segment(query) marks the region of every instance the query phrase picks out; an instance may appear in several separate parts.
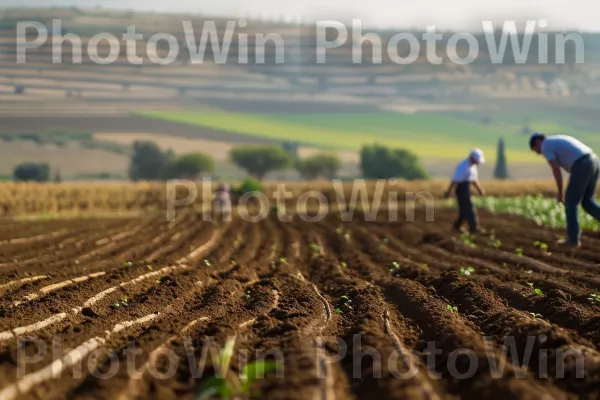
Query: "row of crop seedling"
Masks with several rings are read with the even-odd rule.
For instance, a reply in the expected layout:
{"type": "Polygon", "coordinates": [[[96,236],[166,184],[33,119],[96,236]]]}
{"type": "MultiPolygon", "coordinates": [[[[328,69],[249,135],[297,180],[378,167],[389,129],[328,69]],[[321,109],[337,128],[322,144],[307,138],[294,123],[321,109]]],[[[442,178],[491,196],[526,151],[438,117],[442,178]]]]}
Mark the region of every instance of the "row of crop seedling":
{"type": "MultiPolygon", "coordinates": [[[[464,245],[468,247],[474,248],[478,247],[474,240],[476,239],[475,235],[466,233],[461,233],[460,238],[464,245]]],[[[492,231],[489,237],[490,242],[490,246],[497,249],[502,248],[503,244],[501,240],[496,238],[494,231],[492,231]]],[[[535,241],[533,244],[534,247],[538,248],[547,255],[552,255],[548,250],[548,244],[540,241],[535,241]]],[[[514,250],[517,255],[522,256],[525,254],[523,248],[519,247],[514,250]]]]}
{"type": "MultiPolygon", "coordinates": [[[[540,196],[524,196],[520,197],[503,198],[493,197],[474,198],[474,204],[479,207],[482,207],[495,213],[506,213],[523,216],[534,221],[538,226],[559,227],[566,227],[566,218],[563,207],[553,199],[547,198],[540,196]]],[[[589,215],[580,209],[578,211],[582,229],[599,230],[600,224],[589,215]]]]}

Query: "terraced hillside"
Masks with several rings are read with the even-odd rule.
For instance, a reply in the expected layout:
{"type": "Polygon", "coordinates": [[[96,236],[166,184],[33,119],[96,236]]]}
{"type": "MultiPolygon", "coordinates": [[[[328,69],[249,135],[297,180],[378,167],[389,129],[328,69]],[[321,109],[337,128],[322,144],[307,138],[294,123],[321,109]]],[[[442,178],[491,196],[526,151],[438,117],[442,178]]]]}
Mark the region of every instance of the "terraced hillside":
{"type": "Polygon", "coordinates": [[[403,399],[512,398],[529,399],[598,398],[600,381],[600,305],[595,294],[600,288],[598,271],[600,236],[590,236],[581,251],[565,252],[551,245],[559,232],[541,228],[527,221],[484,214],[491,233],[472,240],[448,235],[453,212],[438,210],[432,223],[418,210],[412,222],[389,222],[383,214],[371,223],[362,218],[346,222],[333,214],[315,223],[296,218],[286,222],[273,215],[254,223],[237,216],[229,223],[209,223],[186,211],[172,221],[152,215],[141,218],[28,222],[4,221],[0,226],[0,309],[0,399],[59,399],[194,398],[201,384],[214,375],[218,365],[208,349],[234,343],[229,379],[240,370],[239,358],[245,354],[250,361],[267,353],[281,362],[280,370],[268,372],[251,387],[263,399],[403,399]],[[57,337],[62,347],[50,352],[57,337]],[[548,248],[534,245],[535,241],[549,243],[548,248]],[[512,342],[511,352],[501,347],[512,342]]]}

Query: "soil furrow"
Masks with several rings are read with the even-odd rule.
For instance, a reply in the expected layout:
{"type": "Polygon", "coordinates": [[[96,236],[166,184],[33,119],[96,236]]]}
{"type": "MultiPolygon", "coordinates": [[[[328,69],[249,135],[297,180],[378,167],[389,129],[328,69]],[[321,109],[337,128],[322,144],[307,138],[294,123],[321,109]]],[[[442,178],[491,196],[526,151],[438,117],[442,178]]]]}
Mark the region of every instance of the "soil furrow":
{"type": "MultiPolygon", "coordinates": [[[[396,223],[381,214],[374,222],[358,211],[350,221],[332,213],[313,223],[293,215],[290,221],[280,220],[274,212],[252,223],[235,213],[227,224],[206,222],[190,207],[171,222],[157,214],[125,218],[70,219],[36,222],[0,221],[4,267],[0,269],[0,389],[6,398],[40,399],[195,399],[202,384],[219,372],[218,355],[226,343],[233,345],[232,362],[225,377],[234,384],[248,361],[279,360],[280,370],[267,372],[251,385],[259,398],[299,400],[428,399],[600,399],[600,278],[597,273],[599,233],[584,232],[584,248],[574,251],[557,248],[553,241],[564,232],[560,229],[547,229],[521,219],[482,212],[479,216],[488,232],[471,237],[451,231],[456,209],[436,209],[435,221],[426,221],[424,208],[416,208],[414,216],[400,215],[396,223]],[[20,243],[8,243],[12,237],[23,238],[20,243]],[[51,376],[52,368],[62,376],[51,376]]],[[[408,212],[400,203],[398,214],[408,212]]]]}
{"type": "MultiPolygon", "coordinates": [[[[180,270],[190,269],[192,267],[182,264],[165,267],[156,271],[149,272],[133,279],[108,288],[101,292],[96,294],[82,303],[71,307],[69,314],[77,315],[84,310],[90,310],[88,312],[94,312],[90,309],[96,303],[111,293],[116,292],[121,288],[125,288],[129,286],[134,285],[148,279],[170,274],[171,273],[180,270]]],[[[204,252],[208,251],[219,239],[223,231],[214,231],[211,239],[196,249],[185,258],[185,260],[193,260],[204,252]]],[[[19,335],[14,332],[32,333],[47,326],[47,324],[38,325],[35,323],[21,328],[16,328],[0,333],[0,338],[9,339],[19,335]]],[[[66,318],[64,311],[63,313],[55,314],[43,320],[42,322],[47,321],[53,323],[66,318]]]]}

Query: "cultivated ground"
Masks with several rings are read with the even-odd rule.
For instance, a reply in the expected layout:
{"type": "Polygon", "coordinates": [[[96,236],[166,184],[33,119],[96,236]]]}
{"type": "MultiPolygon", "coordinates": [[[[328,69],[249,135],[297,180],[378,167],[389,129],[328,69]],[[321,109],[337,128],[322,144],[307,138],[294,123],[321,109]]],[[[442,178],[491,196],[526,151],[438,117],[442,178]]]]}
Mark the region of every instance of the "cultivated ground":
{"type": "Polygon", "coordinates": [[[4,220],[0,225],[0,308],[0,398],[36,398],[57,399],[194,398],[200,384],[214,375],[215,360],[207,351],[211,343],[222,347],[228,338],[235,341],[230,375],[239,371],[239,357],[245,353],[250,361],[266,352],[282,362],[280,374],[269,372],[252,387],[261,399],[390,399],[413,398],[442,399],[534,399],[599,398],[600,377],[600,304],[594,295],[600,288],[598,275],[600,235],[586,234],[583,248],[575,252],[558,249],[552,244],[563,231],[542,228],[526,220],[480,213],[489,233],[472,241],[449,233],[454,210],[437,210],[429,222],[425,211],[418,211],[409,222],[402,211],[394,223],[384,213],[370,223],[361,215],[348,222],[333,214],[315,223],[297,218],[285,223],[274,215],[252,224],[236,215],[230,224],[214,224],[183,210],[174,221],[150,214],[140,218],[22,222],[4,220]],[[33,343],[50,345],[59,336],[62,351],[44,353],[33,343]],[[31,341],[19,352],[18,341],[28,336],[31,341]],[[134,358],[126,355],[133,348],[140,350],[134,358]],[[513,342],[513,352],[501,348],[513,342]],[[195,362],[204,368],[194,373],[195,362]]]}

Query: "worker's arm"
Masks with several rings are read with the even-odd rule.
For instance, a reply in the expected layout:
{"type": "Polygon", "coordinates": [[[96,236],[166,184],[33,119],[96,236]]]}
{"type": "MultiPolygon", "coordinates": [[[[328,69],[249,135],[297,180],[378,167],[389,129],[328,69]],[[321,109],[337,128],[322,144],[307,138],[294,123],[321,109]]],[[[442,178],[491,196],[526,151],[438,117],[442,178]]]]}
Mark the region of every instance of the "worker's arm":
{"type": "Polygon", "coordinates": [[[446,198],[450,197],[452,191],[455,185],[455,183],[456,182],[452,181],[451,182],[446,192],[445,191],[445,196],[446,198]]]}
{"type": "Polygon", "coordinates": [[[564,203],[563,184],[563,180],[561,172],[560,167],[556,160],[553,160],[549,161],[549,165],[550,165],[553,173],[557,188],[557,199],[560,203],[564,203]]]}
{"type": "Polygon", "coordinates": [[[473,183],[476,188],[481,196],[483,196],[485,195],[485,191],[478,180],[474,180],[473,183]]]}

